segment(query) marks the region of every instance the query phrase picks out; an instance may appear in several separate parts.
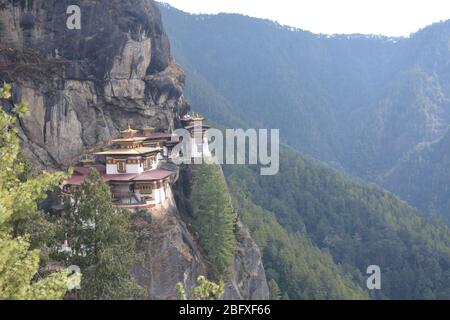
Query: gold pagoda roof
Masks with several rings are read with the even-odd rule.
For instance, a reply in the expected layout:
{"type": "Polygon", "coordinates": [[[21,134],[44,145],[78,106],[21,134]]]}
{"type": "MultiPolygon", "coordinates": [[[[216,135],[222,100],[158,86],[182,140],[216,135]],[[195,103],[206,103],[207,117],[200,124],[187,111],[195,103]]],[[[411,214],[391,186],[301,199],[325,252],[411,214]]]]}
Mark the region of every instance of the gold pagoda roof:
{"type": "Polygon", "coordinates": [[[135,142],[141,142],[145,140],[147,138],[143,137],[132,137],[128,138],[123,138],[113,139],[112,142],[115,143],[135,142]]]}

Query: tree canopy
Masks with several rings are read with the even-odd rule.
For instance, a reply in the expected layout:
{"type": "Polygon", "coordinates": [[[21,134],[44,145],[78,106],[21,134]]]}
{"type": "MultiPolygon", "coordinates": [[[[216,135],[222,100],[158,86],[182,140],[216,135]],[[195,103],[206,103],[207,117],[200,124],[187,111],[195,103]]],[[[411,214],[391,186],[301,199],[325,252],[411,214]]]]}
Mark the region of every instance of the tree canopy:
{"type": "Polygon", "coordinates": [[[222,174],[219,166],[203,164],[201,165],[192,165],[184,169],[189,171],[191,179],[191,185],[190,200],[192,207],[192,215],[191,224],[194,232],[209,264],[211,274],[214,279],[219,279],[229,273],[233,259],[235,247],[234,225],[236,221],[236,215],[232,207],[226,183],[222,174]]]}
{"type": "Polygon", "coordinates": [[[292,298],[363,297],[401,299],[446,299],[450,297],[450,288],[448,281],[450,274],[450,229],[444,220],[434,217],[422,217],[418,211],[388,192],[377,186],[353,182],[341,174],[315,161],[283,147],[280,156],[280,173],[275,176],[260,176],[258,166],[225,166],[224,170],[233,195],[237,200],[237,208],[263,253],[263,260],[269,280],[274,278],[283,294],[287,293],[292,298]],[[379,265],[382,273],[382,289],[369,291],[366,287],[366,270],[369,265],[379,265]]]}
{"type": "Polygon", "coordinates": [[[57,254],[60,260],[65,262],[69,265],[75,265],[79,267],[83,275],[81,283],[81,290],[71,297],[79,299],[142,299],[146,297],[146,292],[135,280],[130,273],[133,268],[142,263],[142,257],[137,253],[136,244],[136,236],[130,227],[130,211],[113,208],[109,186],[105,184],[97,170],[91,168],[85,180],[78,189],[66,197],[64,214],[58,221],[58,237],[61,244],[66,240],[69,248],[68,252],[57,254]]]}

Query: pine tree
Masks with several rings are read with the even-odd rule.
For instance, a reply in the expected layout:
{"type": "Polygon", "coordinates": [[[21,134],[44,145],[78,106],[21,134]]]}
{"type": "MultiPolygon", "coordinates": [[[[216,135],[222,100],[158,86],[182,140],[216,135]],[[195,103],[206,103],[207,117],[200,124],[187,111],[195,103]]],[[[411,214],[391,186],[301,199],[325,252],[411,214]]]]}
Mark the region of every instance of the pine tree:
{"type": "Polygon", "coordinates": [[[279,287],[277,283],[274,279],[271,279],[268,284],[270,296],[270,300],[280,300],[281,296],[281,292],[279,287]]]}
{"type": "MultiPolygon", "coordinates": [[[[13,127],[15,122],[15,116],[25,116],[27,112],[26,104],[22,103],[14,108],[14,115],[7,114],[0,106],[0,299],[62,299],[67,289],[67,272],[63,271],[52,274],[39,281],[33,281],[39,270],[40,250],[30,250],[30,245],[27,236],[17,237],[12,236],[14,220],[25,218],[30,212],[37,212],[37,202],[45,198],[46,192],[56,187],[64,176],[62,173],[42,173],[31,179],[22,182],[18,177],[24,172],[24,164],[19,158],[20,145],[17,135],[17,130],[13,127]]],[[[5,84],[0,90],[0,99],[11,99],[11,86],[5,84]]]]}
{"type": "Polygon", "coordinates": [[[64,255],[67,263],[80,267],[82,275],[81,290],[73,297],[80,299],[142,299],[146,297],[145,290],[139,286],[130,274],[130,270],[142,261],[136,250],[136,236],[131,230],[128,211],[114,208],[111,201],[111,196],[109,188],[103,181],[97,170],[91,168],[85,180],[77,191],[65,200],[65,210],[64,215],[59,222],[59,230],[58,235],[62,243],[66,239],[71,250],[70,254],[64,255]]]}
{"type": "Polygon", "coordinates": [[[234,254],[235,244],[234,227],[236,216],[232,208],[231,203],[226,184],[222,175],[217,166],[204,164],[192,167],[192,188],[191,199],[193,214],[193,226],[210,267],[211,274],[214,279],[219,279],[229,272],[234,254]]]}

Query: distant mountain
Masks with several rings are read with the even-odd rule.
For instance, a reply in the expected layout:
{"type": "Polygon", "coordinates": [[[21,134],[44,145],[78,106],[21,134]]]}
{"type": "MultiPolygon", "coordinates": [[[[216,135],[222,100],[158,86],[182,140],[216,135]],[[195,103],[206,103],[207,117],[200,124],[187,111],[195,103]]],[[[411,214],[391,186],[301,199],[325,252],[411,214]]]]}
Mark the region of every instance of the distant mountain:
{"type": "MultiPolygon", "coordinates": [[[[186,94],[196,109],[221,124],[235,126],[280,128],[283,141],[295,148],[359,178],[379,183],[394,191],[414,205],[424,210],[435,208],[442,214],[450,216],[450,205],[444,196],[431,197],[415,197],[409,190],[412,182],[417,194],[424,192],[437,195],[450,188],[450,180],[441,179],[439,183],[430,182],[427,187],[416,180],[411,182],[409,174],[412,163],[404,160],[421,146],[441,140],[447,134],[450,121],[450,21],[438,23],[419,31],[408,38],[391,38],[379,36],[347,35],[325,36],[281,26],[273,22],[234,14],[204,15],[190,15],[163,4],[161,11],[174,54],[187,73],[186,94]]],[[[445,164],[437,154],[431,163],[423,164],[429,168],[435,167],[445,171],[445,164]]]]}

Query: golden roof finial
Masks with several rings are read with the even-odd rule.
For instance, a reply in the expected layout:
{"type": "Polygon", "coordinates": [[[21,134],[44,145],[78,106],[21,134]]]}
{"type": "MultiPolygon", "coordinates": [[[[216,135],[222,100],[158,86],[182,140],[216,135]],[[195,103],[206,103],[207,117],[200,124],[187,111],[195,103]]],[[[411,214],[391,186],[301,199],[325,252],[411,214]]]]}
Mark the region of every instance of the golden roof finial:
{"type": "Polygon", "coordinates": [[[195,121],[203,121],[204,119],[205,118],[201,116],[197,113],[195,113],[195,117],[192,119],[195,121]]]}
{"type": "Polygon", "coordinates": [[[131,128],[131,123],[129,119],[128,121],[128,128],[125,130],[121,131],[121,134],[126,137],[129,138],[134,136],[138,131],[131,128]]]}

